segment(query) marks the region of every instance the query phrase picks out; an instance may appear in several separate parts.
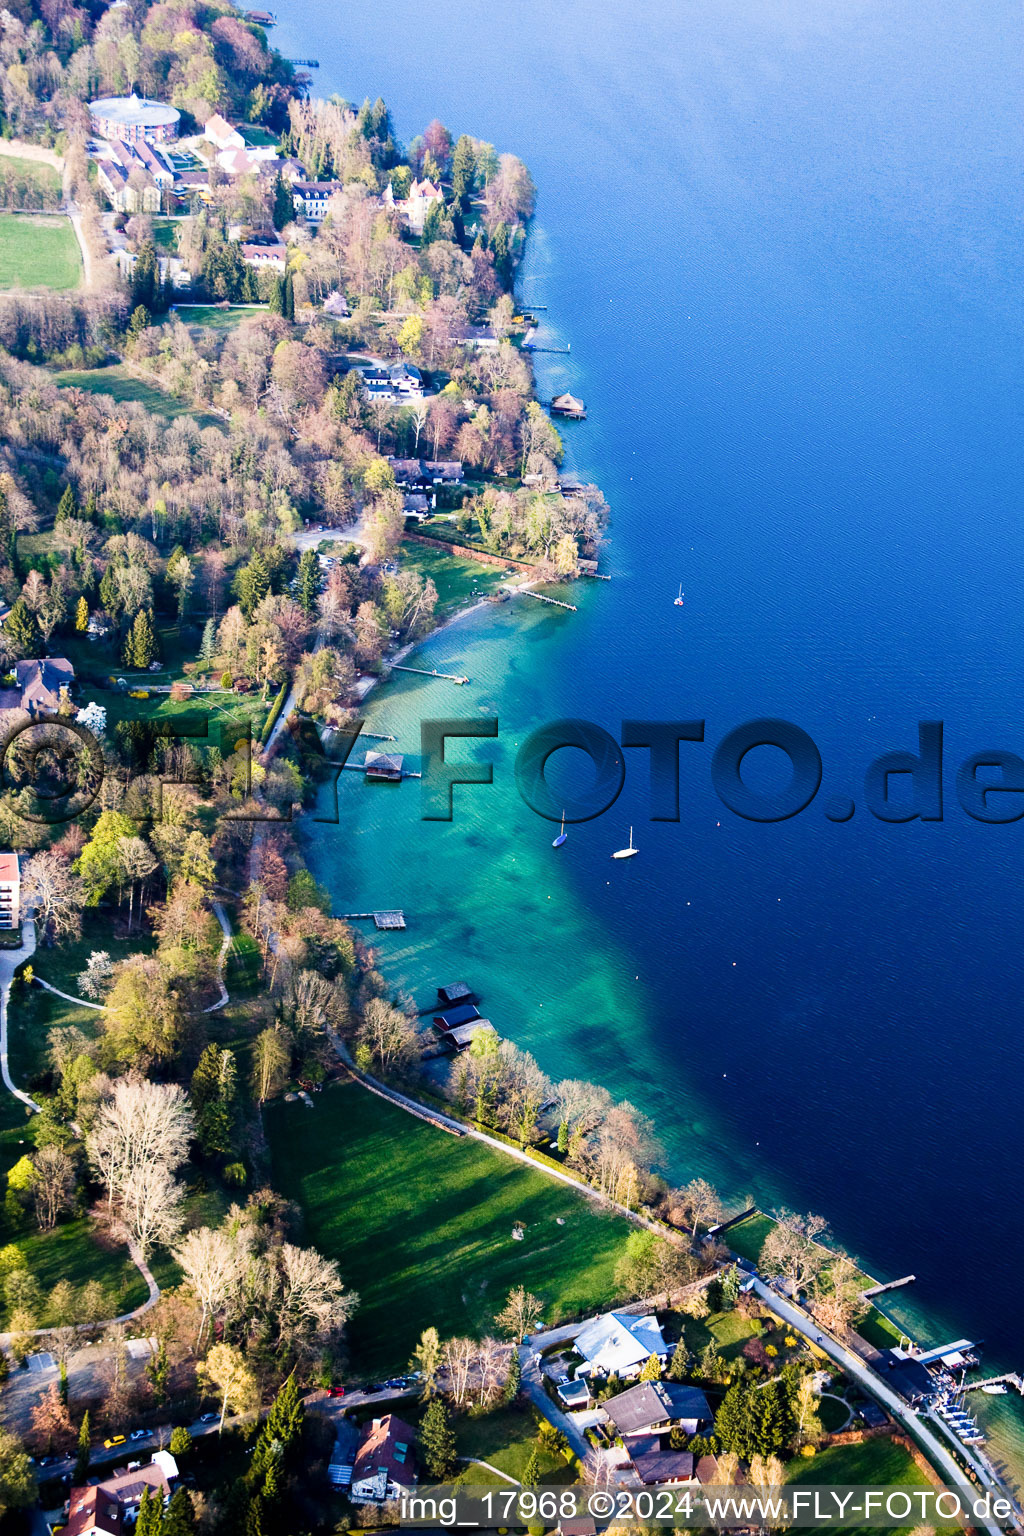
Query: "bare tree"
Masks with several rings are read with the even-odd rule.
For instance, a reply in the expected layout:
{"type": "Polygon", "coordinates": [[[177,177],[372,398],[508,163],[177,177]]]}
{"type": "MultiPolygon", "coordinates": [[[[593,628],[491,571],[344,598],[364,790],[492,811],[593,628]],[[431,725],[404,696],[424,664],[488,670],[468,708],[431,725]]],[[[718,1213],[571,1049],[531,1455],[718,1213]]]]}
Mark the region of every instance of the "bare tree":
{"type": "Polygon", "coordinates": [[[470,1389],[477,1349],[476,1341],[468,1337],[458,1337],[444,1341],[442,1348],[442,1363],[447,1376],[448,1392],[457,1408],[463,1406],[470,1400],[470,1389]]]}
{"type": "Polygon", "coordinates": [[[193,1113],[183,1090],[176,1084],[155,1084],[141,1078],[128,1078],[115,1081],[110,1099],[101,1106],[86,1143],[89,1161],[107,1188],[111,1210],[135,1169],[156,1164],[172,1171],[185,1162],[194,1128],[193,1113]]]}
{"type": "Polygon", "coordinates": [[[39,1148],[32,1159],[35,1175],[32,1191],[38,1224],[45,1231],[53,1228],[59,1215],[73,1207],[75,1188],[75,1165],[71,1156],[59,1145],[48,1144],[39,1148]]]}
{"type": "Polygon", "coordinates": [[[260,1105],[275,1093],[280,1091],[286,1082],[290,1059],[290,1052],[287,1042],[289,1038],[285,1031],[268,1028],[260,1033],[253,1045],[252,1083],[254,1095],[260,1105]]]}
{"type": "Polygon", "coordinates": [[[120,867],[129,883],[130,898],[129,905],[129,929],[131,928],[134,908],[134,895],[137,884],[144,886],[145,882],[157,867],[158,861],[145,841],[139,837],[134,836],[120,838],[118,845],[118,860],[120,867]]]}
{"type": "Polygon", "coordinates": [[[686,1219],[691,1228],[692,1234],[695,1238],[700,1226],[709,1226],[721,1219],[723,1208],[721,1198],[713,1186],[704,1178],[695,1178],[678,1192],[677,1198],[686,1214],[686,1219]]]}
{"type": "Polygon", "coordinates": [[[225,1342],[213,1344],[205,1360],[198,1368],[197,1374],[201,1382],[216,1392],[220,1402],[220,1429],[222,1433],[225,1417],[229,1408],[238,1413],[246,1412],[258,1402],[258,1392],[256,1380],[239,1348],[225,1342]]]}
{"type": "Polygon", "coordinates": [[[34,908],[37,921],[42,929],[48,929],[57,938],[65,936],[77,937],[81,931],[81,914],[84,903],[84,886],[65,861],[53,852],[44,851],[34,855],[25,863],[21,878],[22,903],[25,908],[34,908]]]}
{"type": "Polygon", "coordinates": [[[324,1258],[313,1249],[303,1249],[285,1242],[280,1249],[280,1288],[278,1294],[278,1319],[279,1341],[295,1347],[303,1342],[318,1346],[340,1331],[358,1304],[357,1293],[346,1290],[335,1262],[324,1258]]]}
{"type": "Polygon", "coordinates": [[[511,1290],[508,1294],[505,1305],[497,1315],[495,1321],[497,1325],[506,1336],[518,1343],[526,1336],[531,1333],[542,1315],[543,1305],[540,1299],[521,1285],[511,1290]]]}
{"type": "Polygon", "coordinates": [[[807,1289],[819,1277],[831,1258],[830,1252],[817,1241],[828,1228],[824,1218],[814,1216],[800,1217],[789,1211],[776,1212],[776,1223],[763,1244],[760,1257],[761,1266],[769,1274],[779,1275],[787,1281],[794,1296],[807,1289]]]}
{"type": "Polygon", "coordinates": [[[148,1162],[136,1165],[119,1188],[118,1215],[130,1239],[144,1259],[156,1243],[167,1245],[179,1235],[183,1221],[182,1207],[185,1191],[165,1164],[148,1162]]]}
{"type": "Polygon", "coordinates": [[[368,1065],[377,1065],[385,1074],[401,1067],[410,1061],[415,1053],[417,1045],[416,1033],[406,1015],[382,998],[372,998],[366,1003],[363,1022],[359,1034],[360,1045],[369,1055],[368,1065]]]}
{"type": "Polygon", "coordinates": [[[208,1319],[220,1314],[226,1307],[240,1283],[251,1246],[248,1230],[241,1225],[233,1230],[201,1228],[188,1232],[175,1252],[175,1257],[197,1297],[201,1310],[200,1325],[196,1341],[196,1350],[200,1348],[208,1319]]]}

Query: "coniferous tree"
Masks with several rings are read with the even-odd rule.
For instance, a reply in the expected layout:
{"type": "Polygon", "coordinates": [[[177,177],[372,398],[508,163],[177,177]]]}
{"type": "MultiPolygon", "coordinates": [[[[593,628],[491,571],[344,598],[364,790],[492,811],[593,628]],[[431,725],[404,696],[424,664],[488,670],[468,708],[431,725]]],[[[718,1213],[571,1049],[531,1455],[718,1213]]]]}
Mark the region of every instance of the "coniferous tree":
{"type": "Polygon", "coordinates": [[[192,1536],[199,1530],[192,1498],[188,1489],[183,1486],[176,1489],[164,1514],[161,1530],[161,1536],[192,1536]]]}
{"type": "Polygon", "coordinates": [[[510,1356],[508,1371],[503,1390],[503,1399],[506,1404],[512,1404],[518,1395],[521,1383],[521,1366],[518,1351],[514,1346],[510,1356]]]}
{"type": "Polygon", "coordinates": [[[272,215],[274,226],[279,231],[295,218],[293,196],[288,185],[279,172],[275,183],[273,209],[272,215]]]}
{"type": "Polygon", "coordinates": [[[28,607],[23,598],[19,597],[13,605],[4,627],[5,635],[20,649],[28,655],[38,650],[41,638],[35,616],[28,607]]]}
{"type": "Polygon", "coordinates": [[[660,1358],[652,1352],[644,1364],[638,1379],[642,1381],[656,1381],[661,1379],[662,1364],[660,1358]]]}
{"type": "Polygon", "coordinates": [[[444,1480],[456,1465],[456,1441],[446,1406],[441,1398],[433,1398],[425,1411],[420,1428],[420,1442],[426,1469],[430,1476],[438,1481],[444,1480]]]}
{"type": "Polygon", "coordinates": [[[233,1053],[211,1044],[204,1049],[191,1079],[190,1096],[196,1115],[196,1136],[202,1151],[207,1157],[226,1156],[231,1152],[235,1101],[235,1062],[233,1053]]]}
{"type": "Polygon", "coordinates": [[[472,139],[467,135],[462,135],[457,142],[453,156],[451,177],[453,195],[456,201],[464,211],[468,209],[475,183],[476,173],[476,154],[472,139]]]}
{"type": "Polygon", "coordinates": [[[65,487],[57,507],[55,518],[57,522],[78,516],[76,499],[72,488],[69,482],[65,487]]]}
{"type": "Polygon", "coordinates": [[[73,1482],[78,1485],[84,1484],[88,1474],[91,1446],[90,1412],[86,1408],[79,1429],[77,1444],[77,1455],[73,1477],[73,1482]]]}
{"type": "Polygon", "coordinates": [[[673,1353],[668,1372],[669,1379],[675,1381],[684,1381],[690,1367],[690,1354],[684,1338],[681,1337],[677,1344],[673,1353]]]}
{"type": "Polygon", "coordinates": [[[148,1484],[143,1490],[135,1526],[135,1536],[161,1536],[162,1518],[162,1501],[153,1495],[148,1484]]]}
{"type": "Polygon", "coordinates": [[[294,287],[293,275],[288,272],[283,279],[282,308],[283,318],[290,322],[294,322],[295,314],[294,287]]]}
{"type": "Polygon", "coordinates": [[[205,623],[202,636],[198,658],[200,663],[207,665],[211,662],[215,653],[216,633],[216,623],[211,616],[205,623]]]}
{"type": "Polygon", "coordinates": [[[270,578],[265,559],[260,552],[256,551],[246,566],[240,571],[235,584],[240,606],[246,619],[250,619],[260,603],[270,590],[270,578]]]}
{"type": "Polygon", "coordinates": [[[749,1394],[748,1405],[752,1447],[754,1452],[764,1457],[772,1456],[782,1449],[794,1432],[795,1425],[785,1386],[778,1380],[773,1380],[749,1394]]]}
{"type": "Polygon", "coordinates": [[[1,485],[0,487],[0,560],[6,559],[12,570],[16,570],[16,530],[8,499],[1,485]]]}
{"type": "Polygon", "coordinates": [[[307,617],[311,615],[315,606],[320,584],[318,559],[315,550],[307,549],[301,556],[298,568],[298,600],[303,612],[307,617]]]}
{"type": "Polygon", "coordinates": [[[131,299],[133,310],[141,305],[149,312],[154,311],[158,276],[158,268],[155,248],[152,241],[146,241],[141,247],[132,272],[131,285],[131,299]]]}
{"type": "Polygon", "coordinates": [[[723,1448],[746,1460],[756,1452],[751,1421],[749,1394],[742,1384],[738,1383],[729,1389],[715,1418],[715,1432],[723,1448]]]}
{"type": "Polygon", "coordinates": [[[88,605],[84,596],[80,596],[76,608],[75,628],[78,633],[87,632],[89,619],[89,610],[88,605]]]}
{"type": "Polygon", "coordinates": [[[156,639],[151,616],[148,609],[142,608],[136,616],[126,641],[124,653],[125,664],[130,667],[141,670],[148,668],[154,658],[156,650],[156,639]]]}

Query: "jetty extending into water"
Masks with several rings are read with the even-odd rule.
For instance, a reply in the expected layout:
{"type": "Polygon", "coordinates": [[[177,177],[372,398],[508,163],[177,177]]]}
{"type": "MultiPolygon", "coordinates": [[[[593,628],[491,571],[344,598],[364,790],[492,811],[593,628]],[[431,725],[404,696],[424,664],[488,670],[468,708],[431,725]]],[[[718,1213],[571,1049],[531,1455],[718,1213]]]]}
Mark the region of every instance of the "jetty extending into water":
{"type": "Polygon", "coordinates": [[[460,685],[468,684],[470,680],[468,676],[451,674],[432,669],[419,668],[396,664],[391,668],[394,670],[451,681],[460,685]]]}
{"type": "Polygon", "coordinates": [[[533,598],[540,601],[554,605],[573,612],[578,611],[576,605],[552,598],[525,588],[521,590],[522,595],[533,598]]]}
{"type": "Polygon", "coordinates": [[[876,1284],[864,1290],[860,1294],[864,1300],[869,1300],[885,1293],[905,1286],[916,1281],[916,1276],[912,1274],[889,1282],[876,1284]]]}
{"type": "Polygon", "coordinates": [[[1008,1372],[1003,1374],[986,1378],[982,1380],[966,1384],[965,1391],[971,1391],[1001,1385],[1011,1386],[1024,1397],[1024,1378],[1021,1374],[1008,1372]]]}
{"type": "Polygon", "coordinates": [[[372,920],[378,930],[384,931],[403,930],[407,927],[403,911],[398,909],[389,909],[375,912],[349,913],[338,914],[341,919],[347,921],[355,921],[372,920]]]}

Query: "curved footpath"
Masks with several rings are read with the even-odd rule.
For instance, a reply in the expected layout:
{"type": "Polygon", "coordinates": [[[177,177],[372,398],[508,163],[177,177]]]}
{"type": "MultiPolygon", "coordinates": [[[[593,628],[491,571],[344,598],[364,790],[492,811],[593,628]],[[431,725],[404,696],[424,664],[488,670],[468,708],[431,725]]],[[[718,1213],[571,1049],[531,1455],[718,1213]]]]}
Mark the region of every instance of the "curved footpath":
{"type": "Polygon", "coordinates": [[[33,1112],[40,1112],[40,1106],[30,1096],[15,1085],[10,1074],[8,1056],[8,1006],[11,987],[16,968],[34,954],[36,949],[36,932],[34,920],[27,916],[22,923],[22,944],[18,950],[0,950],[0,1069],[4,1084],[13,1096],[19,1099],[33,1112]]]}

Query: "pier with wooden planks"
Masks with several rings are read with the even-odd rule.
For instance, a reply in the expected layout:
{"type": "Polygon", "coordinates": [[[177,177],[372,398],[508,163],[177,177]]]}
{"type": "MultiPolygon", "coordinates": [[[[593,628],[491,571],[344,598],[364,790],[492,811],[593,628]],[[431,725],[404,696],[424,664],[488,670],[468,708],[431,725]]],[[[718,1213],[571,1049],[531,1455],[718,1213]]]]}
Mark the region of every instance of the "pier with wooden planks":
{"type": "Polygon", "coordinates": [[[391,670],[405,672],[432,678],[447,680],[459,685],[469,684],[469,676],[450,674],[433,669],[427,669],[394,664],[391,670]]]}

